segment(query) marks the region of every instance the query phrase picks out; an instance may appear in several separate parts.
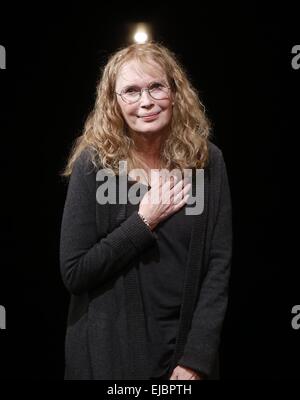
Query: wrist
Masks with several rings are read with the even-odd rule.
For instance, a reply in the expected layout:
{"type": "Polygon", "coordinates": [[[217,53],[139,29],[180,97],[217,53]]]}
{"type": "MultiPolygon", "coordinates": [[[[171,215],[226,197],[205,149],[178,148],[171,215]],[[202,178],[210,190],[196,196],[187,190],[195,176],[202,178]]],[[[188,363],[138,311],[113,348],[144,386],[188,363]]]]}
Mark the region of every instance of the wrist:
{"type": "Polygon", "coordinates": [[[139,211],[138,210],[138,214],[142,220],[148,227],[151,231],[153,228],[153,226],[147,218],[139,211]]]}

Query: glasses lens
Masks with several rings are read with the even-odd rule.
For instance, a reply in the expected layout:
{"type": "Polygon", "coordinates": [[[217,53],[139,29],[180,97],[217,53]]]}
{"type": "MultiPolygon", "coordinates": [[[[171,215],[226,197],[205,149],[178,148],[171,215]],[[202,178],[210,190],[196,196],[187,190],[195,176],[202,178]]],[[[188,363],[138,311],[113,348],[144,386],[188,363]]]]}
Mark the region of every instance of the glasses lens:
{"type": "MultiPolygon", "coordinates": [[[[168,87],[163,83],[158,82],[153,82],[148,88],[143,90],[148,90],[148,91],[152,98],[159,100],[162,99],[168,98],[168,87]]],[[[131,103],[137,102],[140,98],[141,94],[141,89],[138,87],[131,87],[124,89],[121,93],[121,95],[124,101],[130,104],[131,103]]]]}
{"type": "Polygon", "coordinates": [[[164,98],[168,97],[168,87],[162,83],[153,83],[149,88],[149,92],[153,98],[158,100],[161,99],[166,99],[164,98]]]}
{"type": "Polygon", "coordinates": [[[132,103],[138,101],[138,100],[140,96],[140,89],[138,88],[126,88],[121,94],[124,101],[128,103],[132,103]]]}

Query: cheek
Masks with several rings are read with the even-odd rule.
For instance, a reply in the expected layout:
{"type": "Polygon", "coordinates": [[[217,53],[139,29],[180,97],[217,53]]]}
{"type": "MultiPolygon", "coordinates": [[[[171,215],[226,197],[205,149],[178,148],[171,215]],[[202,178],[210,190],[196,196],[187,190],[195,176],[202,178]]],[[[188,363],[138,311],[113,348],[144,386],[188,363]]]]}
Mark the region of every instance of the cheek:
{"type": "Polygon", "coordinates": [[[167,113],[172,113],[172,109],[173,109],[172,105],[172,101],[168,99],[169,100],[164,101],[160,104],[162,109],[167,113]]]}
{"type": "Polygon", "coordinates": [[[172,119],[173,112],[173,108],[174,107],[170,106],[166,108],[165,113],[167,119],[170,120],[172,119]]]}
{"type": "Polygon", "coordinates": [[[124,104],[120,104],[119,102],[121,112],[123,116],[126,121],[136,115],[136,112],[135,107],[130,106],[123,103],[124,104]]]}

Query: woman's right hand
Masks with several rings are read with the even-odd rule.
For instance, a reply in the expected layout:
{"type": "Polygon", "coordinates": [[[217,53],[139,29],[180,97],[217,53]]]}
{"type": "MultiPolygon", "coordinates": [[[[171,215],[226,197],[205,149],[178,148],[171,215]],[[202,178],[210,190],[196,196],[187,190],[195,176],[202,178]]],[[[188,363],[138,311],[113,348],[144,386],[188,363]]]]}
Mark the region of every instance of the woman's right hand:
{"type": "Polygon", "coordinates": [[[189,192],[191,185],[187,180],[171,177],[164,179],[161,175],[156,177],[151,188],[144,196],[141,201],[139,207],[139,213],[146,218],[150,225],[150,229],[152,230],[161,222],[179,210],[182,206],[186,204],[189,197],[189,192]]]}

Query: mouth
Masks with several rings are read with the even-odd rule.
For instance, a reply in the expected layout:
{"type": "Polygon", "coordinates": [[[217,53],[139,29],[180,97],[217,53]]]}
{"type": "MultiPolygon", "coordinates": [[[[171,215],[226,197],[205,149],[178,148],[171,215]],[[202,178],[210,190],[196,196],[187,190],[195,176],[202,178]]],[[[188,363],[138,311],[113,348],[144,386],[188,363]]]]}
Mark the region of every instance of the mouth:
{"type": "Polygon", "coordinates": [[[137,116],[138,118],[142,118],[144,120],[151,120],[157,118],[160,113],[160,111],[157,111],[159,112],[149,114],[141,115],[142,116],[137,116]]]}

